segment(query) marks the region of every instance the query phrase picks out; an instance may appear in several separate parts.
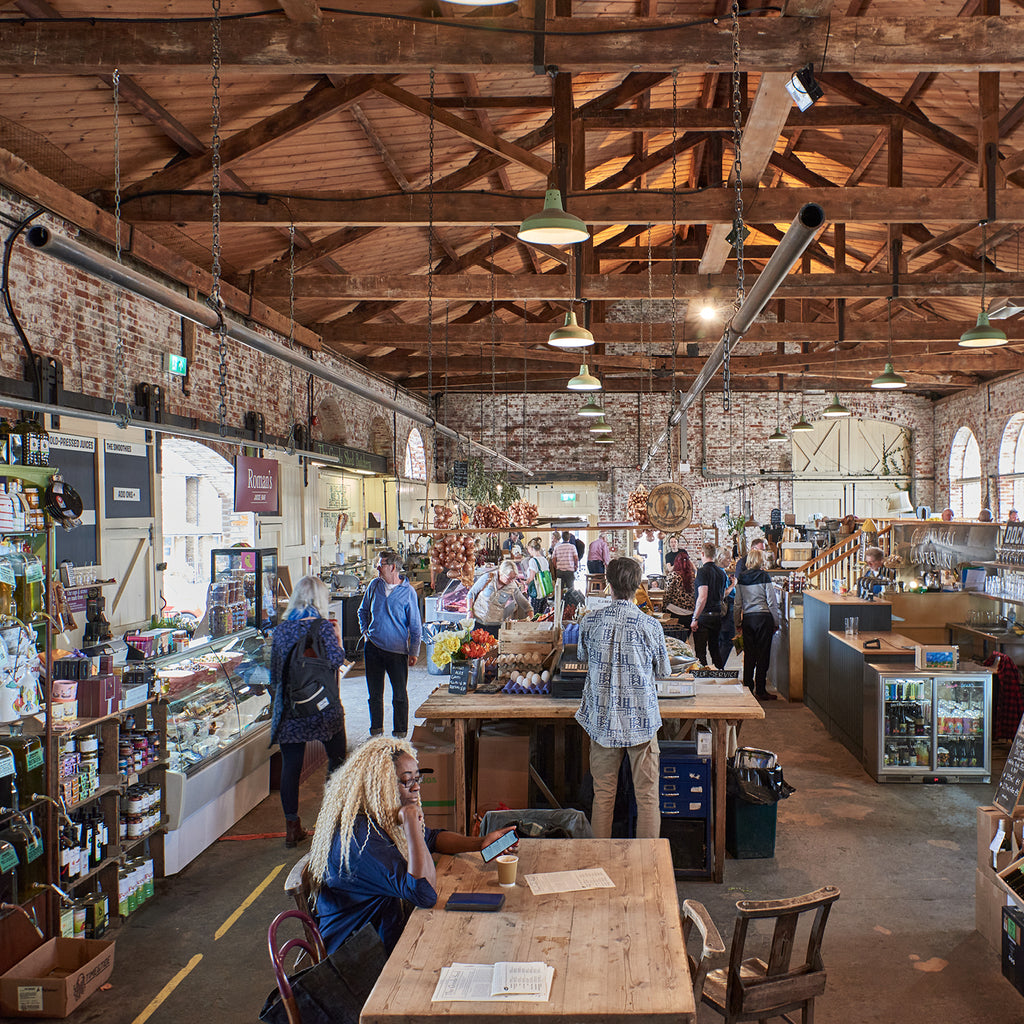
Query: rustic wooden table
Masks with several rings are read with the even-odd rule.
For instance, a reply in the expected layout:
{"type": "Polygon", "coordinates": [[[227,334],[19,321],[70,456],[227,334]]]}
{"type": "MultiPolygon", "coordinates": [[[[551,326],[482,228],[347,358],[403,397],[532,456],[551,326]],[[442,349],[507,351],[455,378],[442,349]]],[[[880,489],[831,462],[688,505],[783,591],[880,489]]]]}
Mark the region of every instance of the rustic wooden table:
{"type": "MultiPolygon", "coordinates": [[[[469,801],[466,786],[466,740],[470,721],[499,720],[565,721],[573,718],[579,706],[579,700],[535,695],[477,694],[450,695],[446,686],[439,686],[416,711],[416,716],[431,720],[452,720],[455,728],[455,804],[456,822],[459,828],[468,828],[469,801]]],[[[749,691],[735,692],[735,686],[724,687],[706,683],[695,698],[665,699],[658,702],[663,720],[709,720],[713,733],[712,765],[714,776],[714,881],[721,882],[724,874],[726,782],[726,745],[728,724],[739,725],[743,720],[764,719],[764,710],[749,691]]]]}
{"type": "Polygon", "coordinates": [[[438,859],[437,876],[438,903],[432,910],[416,909],[361,1013],[361,1024],[425,1024],[438,1018],[496,1024],[522,1019],[599,1024],[652,1022],[693,1024],[696,1014],[681,929],[679,906],[668,840],[572,840],[521,840],[517,884],[511,889],[498,888],[495,864],[484,864],[476,853],[438,859]],[[543,961],[555,969],[548,1002],[430,1002],[441,970],[454,962],[488,964],[505,961],[543,961]],[[602,867],[616,888],[534,896],[525,881],[525,874],[602,867]],[[445,912],[444,903],[452,891],[505,892],[505,906],[496,913],[445,912]]]}

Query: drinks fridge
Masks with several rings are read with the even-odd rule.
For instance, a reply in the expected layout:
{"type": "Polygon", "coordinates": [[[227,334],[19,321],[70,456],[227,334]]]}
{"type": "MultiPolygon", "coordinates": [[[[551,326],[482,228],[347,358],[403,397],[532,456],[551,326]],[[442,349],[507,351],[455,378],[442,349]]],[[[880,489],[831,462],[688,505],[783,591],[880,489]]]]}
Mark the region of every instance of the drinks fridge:
{"type": "Polygon", "coordinates": [[[936,780],[989,782],[991,769],[991,737],[989,728],[992,681],[991,671],[970,663],[953,672],[917,671],[906,665],[865,665],[864,740],[863,764],[876,781],[925,781],[936,780]]]}

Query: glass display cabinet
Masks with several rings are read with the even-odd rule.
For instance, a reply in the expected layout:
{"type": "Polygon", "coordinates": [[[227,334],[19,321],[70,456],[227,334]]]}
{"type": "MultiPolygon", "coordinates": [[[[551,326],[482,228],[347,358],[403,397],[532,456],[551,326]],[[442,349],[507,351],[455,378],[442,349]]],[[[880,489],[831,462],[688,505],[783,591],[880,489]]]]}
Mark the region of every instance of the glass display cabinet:
{"type": "Polygon", "coordinates": [[[255,548],[234,547],[211,550],[211,586],[209,598],[210,633],[215,636],[223,636],[248,626],[264,629],[274,626],[277,621],[276,597],[278,578],[278,552],[272,548],[255,548]]]}
{"type": "Polygon", "coordinates": [[[165,845],[166,873],[171,874],[181,869],[269,793],[269,760],[272,750],[268,741],[272,702],[269,667],[270,642],[254,627],[229,636],[216,638],[152,662],[160,689],[167,702],[167,792],[168,832],[165,845]]]}
{"type": "Polygon", "coordinates": [[[864,767],[879,781],[926,781],[937,777],[949,781],[989,782],[991,770],[991,738],[989,727],[992,681],[992,673],[980,666],[968,665],[956,671],[938,672],[913,670],[908,666],[867,665],[865,669],[866,698],[864,708],[864,767]]]}

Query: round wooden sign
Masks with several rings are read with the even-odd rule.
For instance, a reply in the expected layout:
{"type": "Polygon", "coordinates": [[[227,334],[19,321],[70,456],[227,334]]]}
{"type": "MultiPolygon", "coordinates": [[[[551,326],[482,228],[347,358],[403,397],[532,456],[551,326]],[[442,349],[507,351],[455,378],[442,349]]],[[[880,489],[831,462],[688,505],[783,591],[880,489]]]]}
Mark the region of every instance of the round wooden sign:
{"type": "Polygon", "coordinates": [[[651,524],[660,530],[668,532],[677,532],[689,526],[692,520],[693,505],[691,493],[680,484],[672,483],[658,484],[650,491],[647,504],[648,514],[651,524]]]}

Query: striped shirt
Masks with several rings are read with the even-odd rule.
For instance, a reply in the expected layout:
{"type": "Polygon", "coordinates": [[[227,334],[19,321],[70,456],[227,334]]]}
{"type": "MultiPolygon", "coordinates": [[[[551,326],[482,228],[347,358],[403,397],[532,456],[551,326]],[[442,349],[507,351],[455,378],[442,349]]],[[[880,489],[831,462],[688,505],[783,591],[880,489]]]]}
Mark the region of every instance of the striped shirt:
{"type": "Polygon", "coordinates": [[[573,543],[563,541],[554,546],[551,557],[551,561],[556,571],[575,570],[579,564],[579,557],[577,549],[573,543]]]}
{"type": "Polygon", "coordinates": [[[582,701],[575,717],[593,741],[607,747],[627,747],[645,743],[655,736],[662,722],[658,707],[655,674],[669,675],[670,666],[661,623],[639,610],[630,600],[616,600],[606,608],[586,614],[580,625],[578,652],[580,659],[589,663],[582,701]]]}

